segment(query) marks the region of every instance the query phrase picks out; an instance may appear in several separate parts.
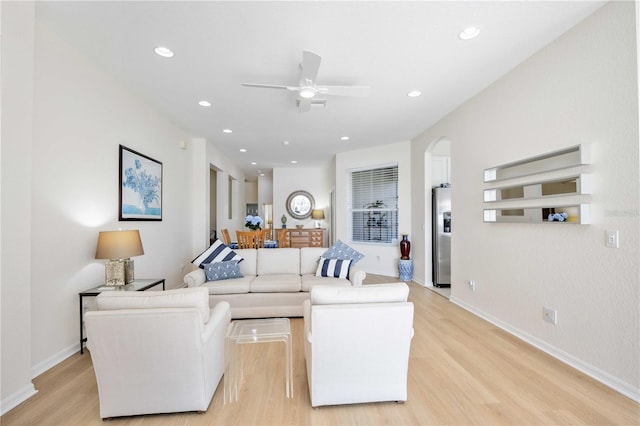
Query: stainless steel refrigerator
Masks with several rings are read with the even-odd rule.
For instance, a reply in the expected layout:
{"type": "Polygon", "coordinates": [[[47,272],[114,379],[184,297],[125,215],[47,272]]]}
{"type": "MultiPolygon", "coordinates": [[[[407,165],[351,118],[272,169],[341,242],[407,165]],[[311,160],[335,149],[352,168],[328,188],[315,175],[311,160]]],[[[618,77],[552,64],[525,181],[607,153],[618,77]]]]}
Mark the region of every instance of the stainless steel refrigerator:
{"type": "Polygon", "coordinates": [[[433,271],[433,284],[437,287],[450,287],[451,281],[451,187],[434,187],[432,190],[432,229],[433,257],[432,261],[433,271]]]}

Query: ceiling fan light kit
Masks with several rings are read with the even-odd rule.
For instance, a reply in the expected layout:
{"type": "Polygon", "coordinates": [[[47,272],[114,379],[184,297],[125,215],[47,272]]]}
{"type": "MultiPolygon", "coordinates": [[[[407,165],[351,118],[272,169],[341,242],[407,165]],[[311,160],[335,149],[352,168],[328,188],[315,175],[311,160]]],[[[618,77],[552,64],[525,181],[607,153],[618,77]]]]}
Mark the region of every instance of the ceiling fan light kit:
{"type": "Polygon", "coordinates": [[[303,51],[303,59],[300,65],[300,77],[298,86],[275,85],[255,83],[243,83],[243,86],[257,88],[278,89],[298,92],[298,99],[295,101],[299,112],[308,112],[312,107],[325,107],[327,100],[314,99],[317,94],[332,96],[338,96],[359,97],[368,96],[370,88],[369,86],[323,86],[315,84],[321,61],[321,57],[316,53],[309,51],[303,51]]]}

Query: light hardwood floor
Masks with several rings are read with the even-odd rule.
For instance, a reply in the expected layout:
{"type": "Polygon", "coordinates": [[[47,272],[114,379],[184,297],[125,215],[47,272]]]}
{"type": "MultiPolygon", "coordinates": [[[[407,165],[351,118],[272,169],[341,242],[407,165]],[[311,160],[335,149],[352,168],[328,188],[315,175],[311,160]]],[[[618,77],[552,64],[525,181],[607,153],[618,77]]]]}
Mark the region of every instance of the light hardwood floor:
{"type": "MultiPolygon", "coordinates": [[[[142,416],[114,419],[108,424],[119,425],[436,425],[535,425],[539,424],[578,425],[640,425],[640,408],[638,404],[451,303],[445,298],[425,288],[411,283],[410,299],[415,303],[414,335],[409,366],[408,401],[404,404],[382,403],[310,408],[302,341],[302,319],[296,318],[291,320],[294,349],[294,399],[285,398],[283,345],[279,343],[248,345],[244,352],[244,378],[238,403],[224,405],[221,381],[206,414],[188,413],[142,416]]],[[[98,394],[90,354],[75,355],[33,380],[39,393],[0,418],[1,425],[100,425],[98,394]]],[[[386,277],[368,276],[367,283],[393,281],[386,277]]]]}

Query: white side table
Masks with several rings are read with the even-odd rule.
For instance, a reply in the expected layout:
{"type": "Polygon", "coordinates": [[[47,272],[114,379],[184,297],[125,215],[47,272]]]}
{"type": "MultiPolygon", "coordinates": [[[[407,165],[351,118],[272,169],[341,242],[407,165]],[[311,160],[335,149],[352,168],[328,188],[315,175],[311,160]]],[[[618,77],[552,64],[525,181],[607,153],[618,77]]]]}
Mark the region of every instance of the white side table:
{"type": "Polygon", "coordinates": [[[269,318],[265,319],[238,320],[229,324],[226,337],[225,352],[224,394],[224,403],[238,401],[239,386],[243,378],[242,357],[241,345],[253,343],[274,342],[284,342],[285,346],[286,394],[287,398],[293,398],[292,345],[289,318],[269,318]]]}

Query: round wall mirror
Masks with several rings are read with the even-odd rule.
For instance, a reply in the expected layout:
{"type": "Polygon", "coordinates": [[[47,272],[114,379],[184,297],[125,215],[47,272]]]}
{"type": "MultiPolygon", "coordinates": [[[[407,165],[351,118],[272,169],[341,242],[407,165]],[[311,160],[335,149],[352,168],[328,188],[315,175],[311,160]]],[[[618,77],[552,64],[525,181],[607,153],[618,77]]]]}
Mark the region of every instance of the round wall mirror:
{"type": "Polygon", "coordinates": [[[291,193],[287,199],[286,204],[287,213],[295,219],[305,219],[310,217],[312,211],[315,207],[315,202],[313,196],[307,191],[298,190],[291,193]]]}

